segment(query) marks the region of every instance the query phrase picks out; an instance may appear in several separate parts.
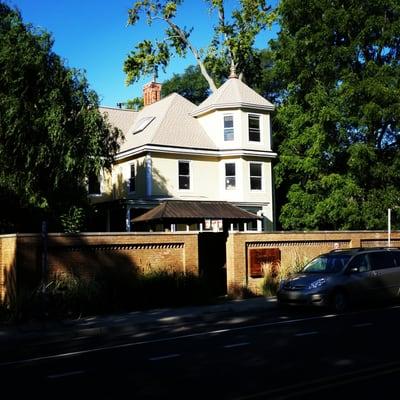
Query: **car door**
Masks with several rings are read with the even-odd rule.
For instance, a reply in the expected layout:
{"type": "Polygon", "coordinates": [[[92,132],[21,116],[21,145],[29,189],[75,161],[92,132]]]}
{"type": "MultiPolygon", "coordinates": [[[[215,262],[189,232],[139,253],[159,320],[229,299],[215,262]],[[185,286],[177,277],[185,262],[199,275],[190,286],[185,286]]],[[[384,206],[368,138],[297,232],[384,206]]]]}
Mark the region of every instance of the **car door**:
{"type": "Polygon", "coordinates": [[[368,258],[366,254],[361,254],[356,256],[351,260],[346,268],[344,287],[354,302],[359,302],[369,298],[376,293],[376,283],[370,267],[368,258]]]}
{"type": "Polygon", "coordinates": [[[372,277],[374,281],[375,290],[379,292],[376,294],[380,297],[392,297],[397,295],[399,283],[398,282],[398,272],[395,263],[394,257],[392,252],[385,250],[368,253],[368,256],[371,269],[372,277]]]}
{"type": "Polygon", "coordinates": [[[400,251],[395,250],[391,250],[392,255],[393,254],[395,261],[396,266],[395,267],[395,273],[394,271],[396,284],[395,295],[398,297],[400,297],[400,251]]]}

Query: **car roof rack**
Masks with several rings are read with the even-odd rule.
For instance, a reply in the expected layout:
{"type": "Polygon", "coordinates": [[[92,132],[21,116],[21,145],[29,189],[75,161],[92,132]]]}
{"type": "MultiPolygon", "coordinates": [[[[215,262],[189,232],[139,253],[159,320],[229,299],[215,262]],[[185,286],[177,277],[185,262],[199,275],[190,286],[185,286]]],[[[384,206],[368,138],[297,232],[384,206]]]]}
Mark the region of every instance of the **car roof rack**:
{"type": "Polygon", "coordinates": [[[396,247],[392,246],[389,247],[385,246],[375,246],[373,247],[353,247],[336,249],[332,249],[330,252],[330,253],[337,252],[356,252],[374,250],[400,250],[400,247],[396,247]]]}

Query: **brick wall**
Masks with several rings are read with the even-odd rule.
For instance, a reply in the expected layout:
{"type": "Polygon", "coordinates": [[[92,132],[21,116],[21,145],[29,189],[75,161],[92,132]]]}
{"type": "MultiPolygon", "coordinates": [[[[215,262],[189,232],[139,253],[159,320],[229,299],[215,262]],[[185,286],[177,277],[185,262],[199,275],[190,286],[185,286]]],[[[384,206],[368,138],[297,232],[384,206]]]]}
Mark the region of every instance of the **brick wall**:
{"type": "Polygon", "coordinates": [[[11,304],[15,300],[16,288],[16,235],[2,235],[0,238],[0,303],[11,304]]]}
{"type": "MultiPolygon", "coordinates": [[[[198,233],[194,232],[170,233],[92,233],[77,235],[49,234],[47,251],[48,271],[49,275],[75,273],[89,278],[99,269],[107,267],[117,271],[134,268],[141,271],[149,271],[161,269],[171,269],[199,274],[199,266],[198,233]]],[[[228,292],[232,293],[236,288],[245,286],[259,293],[263,278],[251,270],[259,253],[262,259],[267,254],[279,255],[279,267],[304,263],[317,255],[337,247],[366,247],[387,245],[387,232],[363,232],[292,232],[252,233],[236,232],[229,235],[226,245],[227,257],[226,267],[228,292]]],[[[42,276],[42,238],[37,234],[0,235],[0,302],[10,302],[15,297],[18,277],[18,288],[34,288],[39,284],[42,276]]],[[[391,246],[400,247],[400,232],[392,232],[391,246]]]]}
{"type": "MultiPolygon", "coordinates": [[[[163,269],[194,273],[198,274],[199,270],[198,261],[198,233],[184,233],[171,234],[161,233],[152,234],[144,233],[100,233],[75,235],[55,234],[49,234],[47,244],[47,268],[48,276],[73,273],[84,277],[89,278],[101,269],[108,268],[114,271],[125,271],[130,268],[146,272],[163,269]]],[[[2,256],[0,270],[0,280],[1,300],[5,301],[6,293],[15,293],[15,285],[7,285],[4,276],[11,276],[8,271],[12,271],[15,280],[15,264],[17,259],[18,279],[18,289],[35,288],[41,282],[43,266],[43,243],[40,234],[18,234],[11,237],[0,236],[0,247],[2,256]]]]}
{"type": "MultiPolygon", "coordinates": [[[[274,254],[279,254],[279,268],[285,268],[297,265],[304,265],[307,261],[324,252],[330,251],[335,248],[387,246],[387,231],[364,231],[356,232],[338,231],[336,232],[284,232],[262,233],[250,233],[236,232],[229,235],[227,243],[227,281],[228,293],[234,293],[239,287],[246,287],[257,293],[261,293],[261,285],[264,278],[257,269],[257,253],[261,264],[263,256],[267,260],[268,249],[276,249],[274,254]]],[[[400,247],[400,232],[393,232],[391,238],[391,246],[400,247]]]]}

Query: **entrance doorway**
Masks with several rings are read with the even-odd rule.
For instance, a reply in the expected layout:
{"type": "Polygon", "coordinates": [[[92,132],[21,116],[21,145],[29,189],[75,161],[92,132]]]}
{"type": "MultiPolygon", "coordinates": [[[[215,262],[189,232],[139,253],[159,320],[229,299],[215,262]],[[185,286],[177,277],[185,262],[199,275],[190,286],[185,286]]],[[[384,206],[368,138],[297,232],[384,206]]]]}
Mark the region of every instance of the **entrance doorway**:
{"type": "Polygon", "coordinates": [[[226,232],[201,232],[199,235],[199,268],[200,276],[205,279],[213,295],[220,296],[227,294],[226,254],[226,244],[228,233],[226,232]]]}

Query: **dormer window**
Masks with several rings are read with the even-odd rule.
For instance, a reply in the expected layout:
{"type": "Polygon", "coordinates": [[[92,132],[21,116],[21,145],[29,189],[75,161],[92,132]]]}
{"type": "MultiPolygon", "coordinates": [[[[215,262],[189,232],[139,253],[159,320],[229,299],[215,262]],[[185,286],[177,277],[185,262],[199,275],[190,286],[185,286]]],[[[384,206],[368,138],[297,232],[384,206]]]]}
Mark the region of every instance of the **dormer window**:
{"type": "Polygon", "coordinates": [[[260,116],[251,114],[248,116],[249,136],[249,141],[256,142],[260,142],[260,116]]]}
{"type": "Polygon", "coordinates": [[[233,115],[224,115],[224,141],[233,141],[234,139],[234,134],[233,119],[233,115]]]}
{"type": "Polygon", "coordinates": [[[152,116],[150,117],[146,117],[140,118],[134,126],[132,134],[136,134],[144,130],[144,129],[156,118],[152,116]]]}

